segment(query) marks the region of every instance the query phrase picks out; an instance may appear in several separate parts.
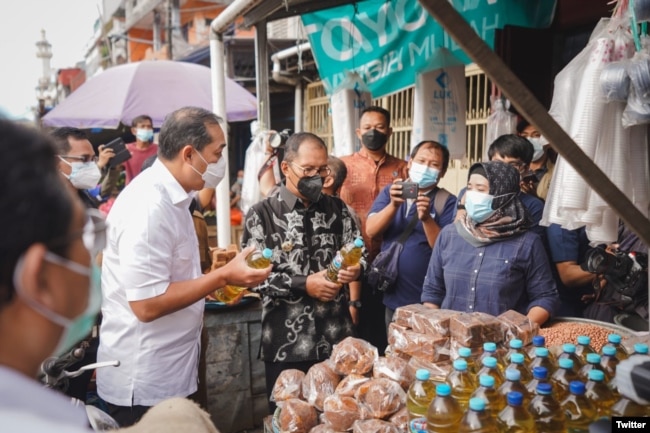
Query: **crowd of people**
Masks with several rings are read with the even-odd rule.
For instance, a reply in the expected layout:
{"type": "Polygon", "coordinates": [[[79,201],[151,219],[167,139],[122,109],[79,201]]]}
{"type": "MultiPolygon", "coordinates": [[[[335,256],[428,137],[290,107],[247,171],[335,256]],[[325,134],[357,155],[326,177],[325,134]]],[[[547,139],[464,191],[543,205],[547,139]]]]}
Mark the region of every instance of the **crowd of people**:
{"type": "MultiPolygon", "coordinates": [[[[334,345],[347,336],[360,336],[384,352],[388,325],[396,308],[418,302],[430,307],[497,315],[512,308],[541,325],[556,315],[585,315],[601,280],[581,267],[588,244],[583,231],[539,226],[555,155],[531,125],[521,123],[519,133],[499,137],[488,149],[489,160],[471,165],[466,186],[456,195],[438,186],[450,166],[448,148],[430,139],[417,144],[406,161],[389,154],[386,148],[392,132],[389,112],[378,106],[363,110],[357,135],[361,150],[340,159],[328,154],[327,144],[315,134],[300,131],[290,136],[283,145],[283,156],[273,161],[281,173],[280,181],[243,216],[242,252],[224,266],[210,272],[193,218],[197,203],[209,203],[224,176],[227,150],[222,119],[207,110],[187,106],[167,115],[154,145],[152,119],[140,115],[132,124],[136,142],[127,146],[132,158],[126,163],[126,187],[117,195],[105,221],[95,210],[100,203],[88,191],[101,183],[107,192],[115,189],[114,150],[101,145],[96,153],[84,131],[62,127],[47,135],[0,120],[0,145],[3,151],[1,214],[8,232],[1,243],[0,313],[0,413],[14,411],[14,421],[29,414],[29,400],[46,392],[33,379],[46,356],[63,353],[88,334],[93,324],[99,325],[99,339],[93,339],[97,361],[120,360],[120,367],[96,371],[98,395],[121,426],[135,425],[152,406],[174,397],[197,398],[204,298],[226,284],[250,288],[262,298],[261,358],[265,366],[267,394],[283,369],[305,370],[330,356],[334,345]],[[403,243],[395,283],[382,292],[365,278],[372,260],[396,242],[403,243]],[[340,249],[360,237],[366,246],[360,264],[340,269],[336,281],[329,279],[326,270],[340,249]],[[272,249],[271,265],[261,270],[246,266],[246,255],[262,247],[272,249]],[[28,390],[17,399],[10,389],[16,385],[28,390]],[[405,195],[407,185],[417,192],[405,195]]],[[[53,392],[44,397],[49,403],[33,422],[66,424],[71,432],[84,430],[78,414],[53,392]]],[[[232,189],[231,206],[236,206],[242,194],[239,180],[232,189]]]]}

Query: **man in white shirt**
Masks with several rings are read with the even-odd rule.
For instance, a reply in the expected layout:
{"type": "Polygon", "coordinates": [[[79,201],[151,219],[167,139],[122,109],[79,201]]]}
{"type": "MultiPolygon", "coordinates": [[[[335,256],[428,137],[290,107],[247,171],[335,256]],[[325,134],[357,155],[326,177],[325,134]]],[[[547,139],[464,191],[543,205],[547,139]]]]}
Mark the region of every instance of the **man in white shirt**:
{"type": "Polygon", "coordinates": [[[108,217],[108,241],[102,264],[103,319],[100,330],[99,361],[118,359],[122,365],[118,368],[97,370],[98,393],[109,405],[109,412],[123,427],[133,424],[153,405],[170,397],[186,397],[196,392],[201,333],[205,296],[227,284],[252,287],[268,278],[271,268],[256,270],[246,266],[245,258],[254,248],[247,248],[225,266],[205,275],[201,274],[198,243],[189,209],[193,191],[215,187],[222,178],[227,158],[221,157],[226,145],[219,118],[208,110],[187,106],[168,115],[159,133],[159,156],[155,163],[131,182],[117,198],[108,217]]]}
{"type": "Polygon", "coordinates": [[[88,422],[83,407],[72,407],[69,398],[57,391],[47,389],[35,380],[42,362],[54,353],[62,354],[74,344],[76,335],[88,333],[94,321],[84,319],[96,316],[99,306],[99,286],[94,284],[96,291],[91,291],[91,257],[85,243],[101,248],[102,228],[87,223],[85,209],[69,183],[60,175],[54,145],[50,140],[33,130],[22,127],[5,120],[0,120],[0,208],[0,226],[4,228],[0,241],[0,378],[0,431],[33,433],[46,431],[71,433],[88,432],[88,422]]]}

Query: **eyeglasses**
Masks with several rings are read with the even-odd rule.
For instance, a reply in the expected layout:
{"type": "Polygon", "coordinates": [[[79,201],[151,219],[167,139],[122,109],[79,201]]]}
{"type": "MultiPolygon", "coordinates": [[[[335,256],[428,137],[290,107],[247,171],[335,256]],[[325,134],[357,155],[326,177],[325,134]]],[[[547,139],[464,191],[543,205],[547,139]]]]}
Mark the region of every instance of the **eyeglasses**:
{"type": "Polygon", "coordinates": [[[96,163],[98,161],[98,157],[94,155],[83,155],[79,156],[67,155],[61,155],[62,158],[71,159],[83,162],[83,163],[94,162],[96,163]]]}
{"type": "Polygon", "coordinates": [[[526,166],[526,163],[522,161],[508,161],[506,163],[518,169],[521,169],[526,166]]]}
{"type": "Polygon", "coordinates": [[[86,221],[83,229],[75,231],[69,234],[48,242],[48,246],[62,245],[77,237],[81,237],[85,247],[93,256],[105,249],[107,236],[106,235],[107,225],[103,215],[98,209],[86,209],[86,221]]]}
{"type": "Polygon", "coordinates": [[[331,174],[331,169],[327,166],[322,167],[318,168],[305,168],[292,162],[289,163],[299,168],[303,171],[303,175],[306,177],[311,177],[317,175],[315,174],[320,174],[321,177],[325,177],[331,174]]]}

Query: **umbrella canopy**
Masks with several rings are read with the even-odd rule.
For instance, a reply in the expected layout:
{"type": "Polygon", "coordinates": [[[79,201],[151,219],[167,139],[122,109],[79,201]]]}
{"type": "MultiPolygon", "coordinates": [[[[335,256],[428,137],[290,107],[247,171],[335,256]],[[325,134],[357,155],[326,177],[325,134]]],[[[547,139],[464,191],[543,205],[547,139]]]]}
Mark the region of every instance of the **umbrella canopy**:
{"type": "MultiPolygon", "coordinates": [[[[129,126],[133,118],[143,114],[152,116],[154,127],[161,126],[165,116],[176,109],[186,106],[195,106],[212,110],[211,69],[205,66],[182,62],[166,61],[143,61],[121,65],[111,68],[90,79],[43,117],[43,123],[48,126],[60,127],[65,126],[81,128],[117,128],[120,122],[129,126]]],[[[228,122],[250,120],[257,117],[257,105],[255,96],[231,79],[226,78],[226,113],[228,122]]]]}

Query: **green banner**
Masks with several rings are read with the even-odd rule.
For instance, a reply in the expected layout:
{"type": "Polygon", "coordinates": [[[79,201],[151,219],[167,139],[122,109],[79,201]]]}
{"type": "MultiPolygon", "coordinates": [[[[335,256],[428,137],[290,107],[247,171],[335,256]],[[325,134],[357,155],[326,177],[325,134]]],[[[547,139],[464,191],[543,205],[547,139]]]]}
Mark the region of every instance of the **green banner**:
{"type": "MultiPolygon", "coordinates": [[[[421,70],[438,47],[445,47],[465,63],[471,63],[466,55],[443,29],[416,0],[368,0],[303,15],[302,20],[309,37],[320,75],[328,93],[332,93],[344,79],[346,70],[356,70],[369,87],[373,97],[380,97],[414,85],[416,73],[421,70]]],[[[449,0],[489,46],[493,47],[495,29],[508,25],[542,28],[550,26],[555,10],[556,0],[449,0]]]]}

